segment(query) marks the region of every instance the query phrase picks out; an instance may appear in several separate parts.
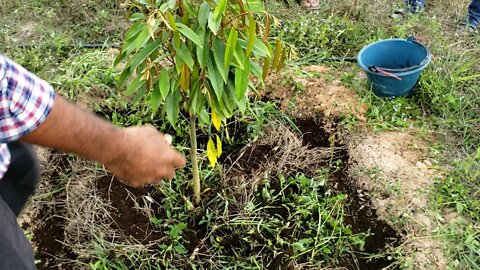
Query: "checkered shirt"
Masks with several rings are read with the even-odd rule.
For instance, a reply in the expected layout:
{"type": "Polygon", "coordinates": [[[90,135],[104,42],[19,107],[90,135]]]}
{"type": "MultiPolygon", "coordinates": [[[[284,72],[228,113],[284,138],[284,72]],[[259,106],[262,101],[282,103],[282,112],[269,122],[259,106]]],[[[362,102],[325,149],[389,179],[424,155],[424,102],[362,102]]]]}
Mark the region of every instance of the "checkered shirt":
{"type": "Polygon", "coordinates": [[[17,140],[32,131],[44,121],[50,112],[53,105],[55,94],[53,88],[46,82],[40,79],[7,57],[0,55],[0,179],[4,176],[10,163],[10,153],[6,143],[17,140]]]}

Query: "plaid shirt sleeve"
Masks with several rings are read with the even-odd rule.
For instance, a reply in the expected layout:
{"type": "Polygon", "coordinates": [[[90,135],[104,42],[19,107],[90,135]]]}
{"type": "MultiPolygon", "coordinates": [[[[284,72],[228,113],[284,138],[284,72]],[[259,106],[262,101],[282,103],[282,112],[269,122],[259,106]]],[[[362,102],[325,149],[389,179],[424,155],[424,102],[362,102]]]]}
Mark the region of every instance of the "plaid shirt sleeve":
{"type": "Polygon", "coordinates": [[[5,143],[17,140],[32,131],[44,121],[52,109],[55,97],[55,93],[51,85],[37,77],[7,57],[0,55],[0,142],[5,143]]]}

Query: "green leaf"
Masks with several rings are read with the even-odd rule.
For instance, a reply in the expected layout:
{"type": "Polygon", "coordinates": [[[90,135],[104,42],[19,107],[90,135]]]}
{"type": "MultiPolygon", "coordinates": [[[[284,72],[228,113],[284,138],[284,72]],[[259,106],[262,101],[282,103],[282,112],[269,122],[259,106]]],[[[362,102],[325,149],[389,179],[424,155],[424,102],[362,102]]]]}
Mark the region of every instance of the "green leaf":
{"type": "Polygon", "coordinates": [[[254,54],[256,54],[262,57],[271,57],[271,53],[270,51],[264,43],[260,39],[256,38],[255,37],[254,44],[254,52],[257,52],[254,54]]]}
{"type": "Polygon", "coordinates": [[[142,98],[144,97],[146,92],[147,92],[147,86],[145,82],[144,84],[143,84],[136,90],[136,94],[134,98],[133,102],[136,103],[142,98]]]}
{"type": "Polygon", "coordinates": [[[121,52],[115,59],[113,65],[115,67],[126,58],[127,54],[126,52],[121,52]]]}
{"type": "Polygon", "coordinates": [[[162,43],[160,39],[157,39],[146,46],[132,59],[130,64],[128,66],[133,70],[137,68],[141,63],[145,61],[146,58],[150,56],[153,52],[159,48],[161,44],[162,43]]]}
{"type": "Polygon", "coordinates": [[[140,20],[144,20],[146,18],[144,14],[143,13],[135,12],[137,13],[133,13],[130,17],[129,19],[132,23],[133,22],[140,20]]]}
{"type": "Polygon", "coordinates": [[[190,111],[193,115],[197,115],[200,111],[203,104],[204,99],[204,95],[201,91],[200,89],[192,90],[196,87],[192,87],[192,89],[190,92],[191,95],[188,102],[187,107],[186,109],[190,111]]]}
{"type": "Polygon", "coordinates": [[[211,57],[207,57],[207,76],[209,79],[216,96],[219,98],[222,96],[223,91],[224,87],[224,82],[223,84],[222,78],[213,62],[211,57]]]}
{"type": "Polygon", "coordinates": [[[132,25],[127,32],[124,39],[127,40],[129,40],[136,36],[139,32],[143,30],[143,27],[147,27],[146,26],[142,21],[138,21],[133,24],[132,25]]]}
{"type": "MultiPolygon", "coordinates": [[[[215,20],[217,20],[221,19],[221,15],[225,12],[227,4],[227,0],[219,0],[219,1],[213,13],[213,19],[215,20]]],[[[240,0],[242,1],[244,0],[240,0]]]]}
{"type": "Polygon", "coordinates": [[[252,74],[259,78],[261,78],[263,71],[263,67],[262,67],[257,63],[253,61],[249,61],[251,65],[250,69],[252,74]]]}
{"type": "Polygon", "coordinates": [[[146,44],[150,37],[150,33],[149,32],[148,27],[145,26],[133,43],[134,47],[130,49],[134,49],[137,50],[144,46],[146,44]]]}
{"type": "Polygon", "coordinates": [[[140,76],[138,76],[129,84],[127,88],[126,95],[130,95],[138,90],[143,85],[145,85],[145,81],[141,80],[140,76]]]}
{"type": "Polygon", "coordinates": [[[179,91],[175,91],[167,97],[165,104],[167,119],[173,127],[174,126],[175,126],[180,110],[180,105],[181,97],[179,91]]]}
{"type": "Polygon", "coordinates": [[[231,79],[227,85],[227,88],[222,97],[221,102],[225,106],[221,107],[223,112],[226,117],[227,118],[231,118],[229,117],[233,116],[233,111],[235,107],[235,99],[236,101],[235,94],[235,87],[231,79]]]}
{"type": "Polygon", "coordinates": [[[222,40],[216,38],[216,39],[213,40],[212,46],[212,50],[214,55],[214,59],[219,72],[225,83],[227,82],[228,69],[224,66],[225,58],[224,60],[226,47],[222,40]]]}
{"type": "Polygon", "coordinates": [[[168,3],[170,9],[171,9],[175,8],[177,0],[169,0],[168,3]]]}
{"type": "Polygon", "coordinates": [[[237,101],[237,105],[241,113],[244,114],[246,112],[247,104],[247,97],[243,97],[242,99],[238,100],[237,101]]]}
{"type": "Polygon", "coordinates": [[[153,112],[157,112],[159,106],[161,102],[161,97],[160,90],[158,87],[154,87],[152,92],[150,100],[150,104],[153,111],[153,112]]]}
{"type": "Polygon", "coordinates": [[[224,59],[224,63],[226,70],[229,67],[233,57],[237,43],[238,35],[238,31],[233,27],[230,32],[229,35],[227,43],[226,48],[224,59]]]}
{"type": "Polygon", "coordinates": [[[168,70],[164,68],[164,69],[161,70],[159,76],[159,84],[158,82],[159,88],[159,93],[160,93],[163,100],[165,100],[169,93],[170,88],[170,84],[168,70]]]}
{"type": "Polygon", "coordinates": [[[251,63],[249,59],[246,59],[245,63],[244,64],[244,70],[242,70],[238,68],[236,68],[235,73],[235,96],[238,100],[242,100],[240,99],[244,98],[248,88],[249,77],[250,73],[251,63]]]}
{"type": "Polygon", "coordinates": [[[194,16],[197,15],[195,9],[192,5],[188,0],[184,0],[183,2],[185,10],[187,11],[190,16],[194,16]]]}
{"type": "Polygon", "coordinates": [[[210,6],[208,2],[203,2],[200,7],[199,9],[198,16],[198,21],[201,28],[205,29],[206,25],[208,21],[208,18],[210,14],[210,6]]]}
{"type": "Polygon", "coordinates": [[[203,47],[197,46],[196,47],[197,60],[199,64],[202,69],[204,68],[206,63],[206,59],[208,55],[209,49],[209,34],[210,32],[205,29],[200,29],[199,31],[199,35],[200,37],[203,41],[203,47]]]}
{"type": "Polygon", "coordinates": [[[210,138],[207,144],[207,156],[211,167],[214,167],[217,162],[217,151],[215,147],[215,145],[212,139],[210,138]]]}
{"type": "Polygon", "coordinates": [[[174,49],[177,54],[187,65],[190,69],[191,70],[193,70],[194,62],[189,50],[188,49],[185,44],[181,44],[181,48],[174,46],[174,49]]]}
{"type": "Polygon", "coordinates": [[[238,67],[243,70],[244,68],[245,56],[243,51],[241,45],[237,42],[234,54],[235,66],[238,67]]]}
{"type": "Polygon", "coordinates": [[[131,69],[128,67],[124,69],[119,77],[119,78],[117,82],[117,88],[122,88],[126,81],[132,74],[133,73],[131,69]]]}
{"type": "Polygon", "coordinates": [[[214,21],[213,16],[209,16],[208,19],[208,26],[212,32],[216,35],[218,32],[220,28],[221,24],[221,20],[215,20],[214,21]]]}
{"type": "Polygon", "coordinates": [[[178,30],[186,37],[193,42],[198,46],[203,47],[203,44],[198,35],[194,32],[187,26],[181,23],[177,23],[178,30]]]}
{"type": "MultiPolygon", "coordinates": [[[[253,54],[260,57],[271,57],[271,53],[266,46],[262,42],[260,39],[256,38],[255,40],[254,38],[253,54]]],[[[242,39],[238,39],[238,43],[240,44],[243,49],[247,49],[248,44],[246,43],[248,42],[242,39]]]]}
{"type": "Polygon", "coordinates": [[[204,125],[206,125],[210,124],[210,119],[209,114],[205,108],[205,107],[200,111],[199,116],[199,122],[204,125]]]}

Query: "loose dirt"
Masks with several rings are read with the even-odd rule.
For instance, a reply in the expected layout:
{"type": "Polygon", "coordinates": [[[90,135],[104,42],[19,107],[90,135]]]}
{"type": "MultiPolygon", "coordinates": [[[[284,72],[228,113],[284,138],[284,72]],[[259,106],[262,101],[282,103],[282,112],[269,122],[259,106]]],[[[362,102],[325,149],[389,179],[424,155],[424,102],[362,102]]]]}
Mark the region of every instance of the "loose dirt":
{"type": "Polygon", "coordinates": [[[442,252],[443,246],[442,242],[431,237],[435,228],[435,219],[432,214],[425,212],[429,201],[428,192],[435,178],[440,176],[428,158],[427,151],[428,146],[425,142],[406,132],[391,131],[374,134],[361,134],[349,141],[348,147],[352,164],[350,173],[365,189],[369,190],[372,195],[373,204],[381,218],[404,229],[407,251],[411,257],[409,262],[417,269],[446,269],[447,261],[442,252]]]}
{"type": "Polygon", "coordinates": [[[144,200],[150,200],[154,202],[149,205],[150,209],[158,214],[160,209],[158,202],[161,200],[161,194],[152,187],[140,188],[133,188],[122,183],[118,180],[108,175],[96,181],[96,186],[99,192],[100,196],[110,204],[112,208],[110,212],[112,218],[114,222],[111,224],[112,228],[118,230],[127,238],[131,237],[143,244],[148,244],[162,238],[165,234],[155,229],[148,216],[140,209],[146,206],[144,200]]]}
{"type": "Polygon", "coordinates": [[[267,99],[279,101],[281,108],[296,118],[314,117],[320,115],[326,120],[347,116],[355,116],[360,122],[365,122],[365,114],[368,108],[365,104],[360,102],[360,98],[355,91],[344,86],[339,80],[335,79],[329,81],[326,75],[329,71],[328,67],[320,66],[307,66],[301,69],[310,73],[308,75],[297,77],[287,74],[272,74],[266,80],[267,87],[261,92],[262,96],[267,99]]]}
{"type": "MultiPolygon", "coordinates": [[[[365,240],[365,248],[364,252],[372,254],[380,254],[385,251],[390,247],[396,247],[400,245],[402,240],[396,230],[378,216],[373,203],[367,190],[363,188],[353,179],[348,175],[349,166],[348,159],[349,161],[348,151],[344,149],[336,154],[336,158],[332,162],[341,161],[341,167],[333,173],[330,180],[332,186],[336,191],[347,195],[349,205],[347,211],[345,222],[350,225],[354,233],[370,232],[371,233],[365,240]]],[[[315,123],[312,119],[304,119],[295,122],[304,135],[303,136],[304,142],[312,147],[331,147],[332,143],[333,134],[328,134],[323,126],[315,123]]],[[[350,258],[344,258],[341,266],[350,269],[382,269],[391,265],[394,262],[384,257],[381,257],[370,260],[364,257],[358,249],[357,252],[358,265],[350,258]]],[[[342,145],[337,145],[337,147],[342,147],[342,145]]]]}

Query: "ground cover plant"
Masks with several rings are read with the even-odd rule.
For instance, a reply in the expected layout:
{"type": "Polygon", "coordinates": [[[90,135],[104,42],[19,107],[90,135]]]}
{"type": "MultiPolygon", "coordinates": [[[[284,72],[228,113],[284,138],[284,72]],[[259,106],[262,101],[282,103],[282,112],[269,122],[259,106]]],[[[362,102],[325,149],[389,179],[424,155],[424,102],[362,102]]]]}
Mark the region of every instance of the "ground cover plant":
{"type": "MultiPolygon", "coordinates": [[[[197,128],[199,173],[202,177],[201,204],[194,203],[191,189],[192,169],[179,170],[174,181],[136,190],[118,182],[100,166],[71,155],[42,150],[43,181],[20,221],[36,250],[37,268],[42,269],[432,269],[478,269],[480,264],[479,183],[479,93],[480,67],[476,64],[480,56],[478,37],[456,35],[456,23],[465,15],[466,1],[432,1],[425,12],[400,21],[390,19],[388,15],[401,4],[382,1],[323,1],[318,10],[308,11],[300,8],[295,1],[264,1],[271,25],[268,49],[274,60],[276,38],[286,41],[294,49],[282,72],[265,77],[265,86],[249,96],[244,112],[232,110],[228,119],[222,110],[221,133],[212,124],[211,110],[206,109],[210,119],[197,128]],[[380,38],[422,36],[436,59],[424,72],[411,98],[381,99],[372,94],[361,71],[353,63],[337,62],[338,58],[353,57],[365,45],[380,38]],[[222,153],[216,166],[210,167],[207,150],[210,137],[216,142],[216,134],[222,139],[222,153]]],[[[128,87],[116,87],[123,70],[134,71],[127,66],[112,66],[134,23],[124,16],[129,12],[122,1],[9,1],[0,3],[1,51],[50,82],[64,96],[121,126],[153,124],[161,131],[172,135],[175,147],[186,154],[191,151],[188,110],[179,115],[174,127],[164,116],[168,111],[154,110],[164,99],[156,100],[147,87],[137,103],[134,95],[127,95],[128,87]],[[80,45],[89,43],[100,44],[99,48],[85,49],[80,45]],[[31,16],[22,16],[27,10],[31,16]]],[[[140,1],[129,13],[140,22],[148,22],[148,7],[156,1],[140,1]]],[[[184,65],[167,65],[179,89],[184,65]]],[[[262,30],[266,25],[265,13],[256,14],[258,40],[264,42],[262,30]]],[[[195,43],[179,31],[181,39],[196,59],[195,43]]],[[[247,15],[245,34],[237,24],[238,39],[248,40],[249,20],[247,15]]],[[[223,44],[228,44],[231,30],[222,33],[223,44]]],[[[235,63],[229,76],[235,86],[235,63]]],[[[180,17],[174,20],[196,29],[180,17]]],[[[210,1],[212,12],[218,1],[210,1]]],[[[244,1],[258,6],[260,1],[244,1]]],[[[178,107],[188,107],[187,101],[178,107]]],[[[263,73],[262,59],[259,70],[263,73]]]]}

